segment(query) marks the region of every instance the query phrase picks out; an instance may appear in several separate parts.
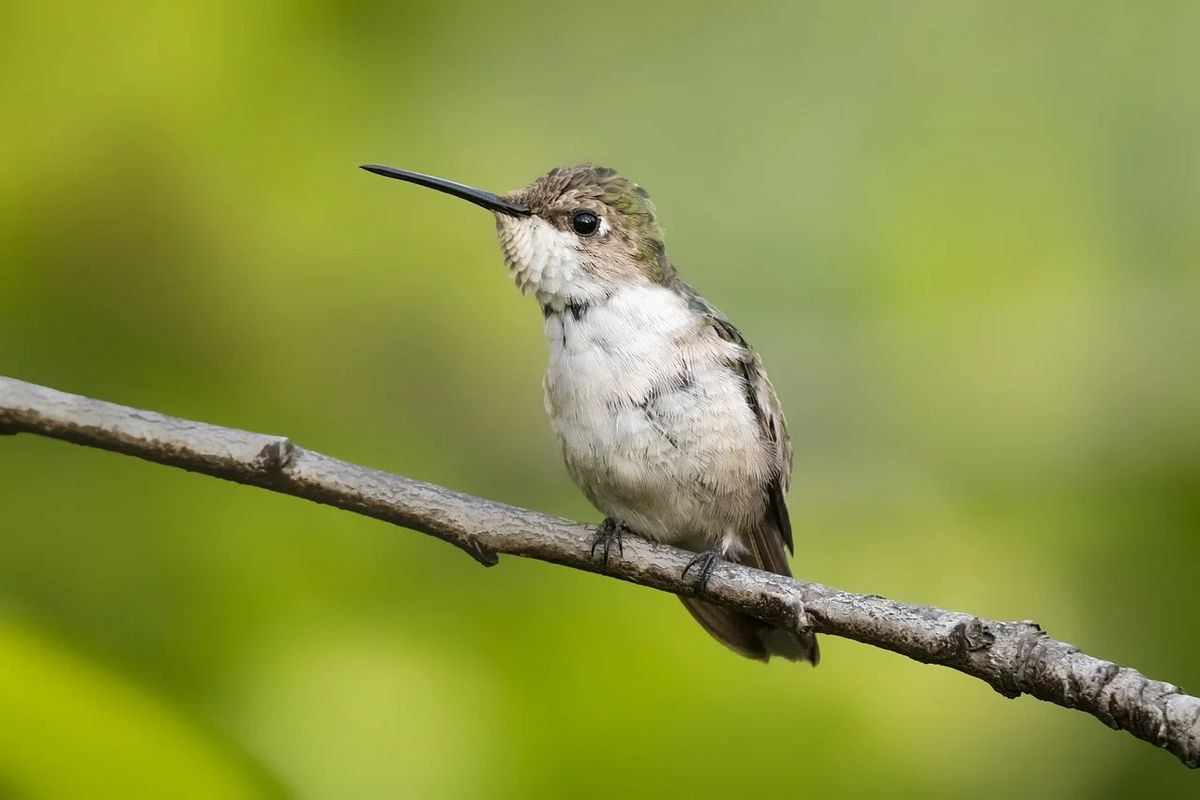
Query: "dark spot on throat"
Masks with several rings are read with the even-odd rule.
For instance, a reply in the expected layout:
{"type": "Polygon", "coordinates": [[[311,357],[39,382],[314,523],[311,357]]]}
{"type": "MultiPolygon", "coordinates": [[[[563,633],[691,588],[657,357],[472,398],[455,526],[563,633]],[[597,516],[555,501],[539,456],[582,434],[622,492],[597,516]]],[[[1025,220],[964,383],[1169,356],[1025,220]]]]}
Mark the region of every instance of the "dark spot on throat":
{"type": "MultiPolygon", "coordinates": [[[[572,301],[565,305],[564,311],[569,312],[570,316],[576,321],[582,320],[590,308],[590,303],[582,301],[572,301]]],[[[544,318],[548,318],[553,315],[564,313],[552,307],[549,303],[542,306],[544,318]]]]}

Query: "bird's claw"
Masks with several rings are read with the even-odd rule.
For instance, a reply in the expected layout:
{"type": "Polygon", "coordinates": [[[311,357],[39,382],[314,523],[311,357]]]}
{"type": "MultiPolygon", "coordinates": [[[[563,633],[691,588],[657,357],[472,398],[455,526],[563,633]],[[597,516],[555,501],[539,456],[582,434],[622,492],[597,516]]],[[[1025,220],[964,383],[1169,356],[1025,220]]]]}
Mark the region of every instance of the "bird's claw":
{"type": "Polygon", "coordinates": [[[697,576],[694,588],[697,593],[701,593],[705,591],[712,572],[715,567],[724,557],[724,553],[720,547],[716,547],[699,553],[687,563],[680,577],[686,578],[689,572],[695,569],[697,576]]]}
{"type": "Polygon", "coordinates": [[[608,516],[599,526],[591,541],[590,558],[595,559],[597,550],[602,547],[602,563],[607,565],[611,549],[615,545],[619,554],[623,557],[623,535],[628,529],[625,525],[608,516]]]}

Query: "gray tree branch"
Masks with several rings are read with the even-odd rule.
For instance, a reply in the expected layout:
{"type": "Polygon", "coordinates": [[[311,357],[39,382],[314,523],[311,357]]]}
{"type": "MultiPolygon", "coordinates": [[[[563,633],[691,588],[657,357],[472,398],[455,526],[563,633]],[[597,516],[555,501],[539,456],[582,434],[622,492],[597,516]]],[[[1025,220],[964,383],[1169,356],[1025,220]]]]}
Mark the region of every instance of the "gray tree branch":
{"type": "MultiPolygon", "coordinates": [[[[680,577],[692,553],[626,536],[623,553],[604,564],[590,557],[591,527],[352,464],[294,446],[290,440],[171,417],[70,394],[0,376],[0,433],[32,433],[121,453],[334,506],[429,534],[461,548],[484,565],[495,565],[500,553],[547,561],[674,593],[694,594],[693,581],[680,577]]],[[[1109,725],[1170,751],[1192,769],[1200,765],[1200,700],[1176,687],[1086,654],[1045,634],[1035,623],[985,620],[972,615],[841,591],[816,583],[799,581],[724,562],[715,569],[704,593],[708,599],[743,611],[774,624],[839,636],[902,654],[920,662],[946,666],[982,680],[1008,698],[1024,694],[1089,713],[1109,725]]]]}

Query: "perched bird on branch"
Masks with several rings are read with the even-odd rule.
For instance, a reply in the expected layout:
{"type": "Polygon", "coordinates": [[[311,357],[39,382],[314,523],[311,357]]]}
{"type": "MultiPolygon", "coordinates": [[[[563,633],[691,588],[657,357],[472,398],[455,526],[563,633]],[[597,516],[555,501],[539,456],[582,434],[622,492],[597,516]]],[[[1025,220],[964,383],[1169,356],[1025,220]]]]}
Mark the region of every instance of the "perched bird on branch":
{"type": "MultiPolygon", "coordinates": [[[[785,497],[791,466],[791,445],[780,404],[759,357],[734,325],[680,278],[668,257],[653,203],[642,188],[608,168],[584,164],[554,169],[525,188],[502,196],[423,174],[370,164],[363,169],[454,195],[492,211],[508,271],[523,293],[533,294],[541,308],[551,355],[544,380],[545,404],[571,476],[605,518],[593,543],[593,554],[607,562],[626,531],[698,553],[685,570],[702,590],[715,564],[725,559],[790,577],[786,550],[794,549],[785,497]]],[[[694,618],[719,641],[743,656],[766,661],[773,655],[818,663],[819,651],[815,636],[769,625],[743,613],[690,596],[679,596],[694,618]]]]}

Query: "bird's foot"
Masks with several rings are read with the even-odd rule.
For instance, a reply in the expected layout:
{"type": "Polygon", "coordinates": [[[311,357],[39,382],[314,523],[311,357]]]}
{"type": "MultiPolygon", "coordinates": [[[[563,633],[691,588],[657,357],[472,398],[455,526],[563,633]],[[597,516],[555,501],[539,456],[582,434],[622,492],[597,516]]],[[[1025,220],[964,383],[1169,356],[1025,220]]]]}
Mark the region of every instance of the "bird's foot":
{"type": "Polygon", "coordinates": [[[598,527],[591,541],[590,557],[595,560],[597,551],[601,550],[602,555],[601,559],[603,564],[607,565],[611,549],[615,546],[618,553],[623,557],[623,535],[627,532],[632,532],[626,525],[608,516],[598,527]]]}
{"type": "Polygon", "coordinates": [[[690,571],[696,570],[696,581],[694,588],[697,593],[701,593],[706,590],[707,584],[713,570],[718,563],[724,559],[725,554],[720,545],[699,553],[690,560],[680,576],[686,578],[690,571]]]}

